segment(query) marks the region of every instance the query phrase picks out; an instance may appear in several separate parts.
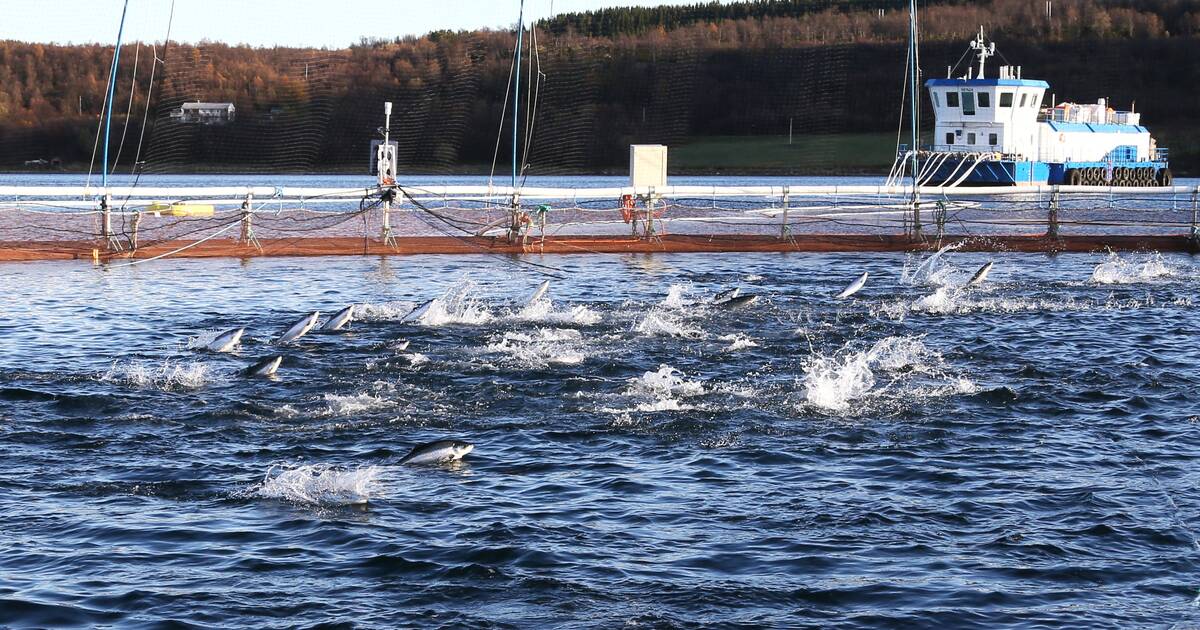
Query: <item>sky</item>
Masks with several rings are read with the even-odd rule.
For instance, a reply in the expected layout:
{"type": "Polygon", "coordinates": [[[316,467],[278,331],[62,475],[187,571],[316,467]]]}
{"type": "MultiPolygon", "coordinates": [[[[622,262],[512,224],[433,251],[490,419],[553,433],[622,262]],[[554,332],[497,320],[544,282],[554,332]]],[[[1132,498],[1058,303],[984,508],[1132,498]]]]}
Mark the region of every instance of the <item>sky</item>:
{"type": "MultiPolygon", "coordinates": [[[[175,0],[171,34],[172,40],[194,42],[203,39],[228,43],[246,43],[257,46],[303,46],[343,48],[365,37],[389,38],[406,35],[419,35],[438,29],[466,30],[484,27],[496,29],[512,28],[517,20],[520,0],[175,0]]],[[[0,38],[43,43],[113,43],[116,39],[124,0],[4,0],[3,18],[0,22],[0,38]]],[[[173,0],[129,0],[124,40],[162,41],[166,32],[173,0]]],[[[667,4],[694,4],[700,0],[525,0],[526,21],[558,13],[581,11],[616,6],[653,6],[667,4]]]]}

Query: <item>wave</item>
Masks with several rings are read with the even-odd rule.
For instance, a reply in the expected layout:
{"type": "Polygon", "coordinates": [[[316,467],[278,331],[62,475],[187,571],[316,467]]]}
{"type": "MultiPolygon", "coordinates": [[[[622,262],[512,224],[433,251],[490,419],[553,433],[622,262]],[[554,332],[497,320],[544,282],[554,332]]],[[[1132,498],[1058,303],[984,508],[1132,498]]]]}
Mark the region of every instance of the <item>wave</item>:
{"type": "Polygon", "coordinates": [[[115,360],[106,371],[98,376],[99,382],[110,383],[141,388],[152,388],[168,391],[184,389],[198,389],[225,377],[207,363],[196,361],[181,361],[165,360],[156,364],[142,361],[123,363],[115,360]]]}
{"type": "Polygon", "coordinates": [[[361,467],[351,469],[323,464],[302,465],[282,464],[273,464],[268,469],[261,484],[251,489],[250,494],[261,498],[275,499],[308,505],[351,505],[364,504],[382,491],[379,480],[379,468],[375,466],[361,467]]]}

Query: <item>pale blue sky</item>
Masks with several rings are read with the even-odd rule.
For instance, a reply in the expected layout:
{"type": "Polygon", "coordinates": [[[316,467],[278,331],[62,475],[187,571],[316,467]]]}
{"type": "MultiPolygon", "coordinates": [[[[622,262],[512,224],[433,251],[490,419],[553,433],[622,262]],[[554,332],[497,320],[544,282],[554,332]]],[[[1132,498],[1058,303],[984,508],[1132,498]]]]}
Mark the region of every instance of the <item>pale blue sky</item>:
{"type": "MultiPolygon", "coordinates": [[[[511,28],[517,17],[519,0],[175,0],[175,18],[172,30],[173,40],[196,41],[201,39],[266,46],[275,45],[345,47],[363,36],[382,37],[425,33],[437,29],[511,28]]],[[[124,0],[5,0],[0,23],[0,39],[62,43],[111,42],[115,41],[124,0]]],[[[172,0],[129,0],[129,14],[126,21],[126,39],[163,40],[172,0]]],[[[679,4],[693,4],[699,0],[526,0],[526,15],[535,18],[560,13],[616,6],[679,4]]]]}

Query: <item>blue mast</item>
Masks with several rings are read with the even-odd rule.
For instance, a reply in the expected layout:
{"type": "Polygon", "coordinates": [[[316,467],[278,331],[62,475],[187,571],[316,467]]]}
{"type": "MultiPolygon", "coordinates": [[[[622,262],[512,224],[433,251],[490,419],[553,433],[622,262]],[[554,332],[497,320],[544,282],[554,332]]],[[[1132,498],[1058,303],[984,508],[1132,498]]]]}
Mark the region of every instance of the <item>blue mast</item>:
{"type": "Polygon", "coordinates": [[[518,169],[518,163],[517,159],[518,153],[519,109],[519,100],[521,69],[521,55],[523,35],[523,10],[524,0],[521,0],[518,24],[518,37],[515,61],[514,102],[512,139],[512,187],[514,195],[517,187],[518,169]]]}
{"type": "Polygon", "coordinates": [[[109,142],[116,78],[125,21],[129,0],[125,0],[120,23],[119,29],[109,81],[109,87],[105,117],[103,158],[102,169],[102,187],[106,190],[109,168],[109,142]]]}

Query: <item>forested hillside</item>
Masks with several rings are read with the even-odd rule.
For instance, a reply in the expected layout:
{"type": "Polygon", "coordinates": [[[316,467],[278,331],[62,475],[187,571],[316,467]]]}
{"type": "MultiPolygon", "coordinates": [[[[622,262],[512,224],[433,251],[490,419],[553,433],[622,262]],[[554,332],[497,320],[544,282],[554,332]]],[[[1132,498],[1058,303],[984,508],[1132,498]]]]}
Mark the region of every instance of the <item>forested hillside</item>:
{"type": "MultiPolygon", "coordinates": [[[[790,126],[796,138],[823,138],[831,148],[839,134],[894,136],[899,118],[907,29],[906,2],[878,0],[779,0],[639,9],[612,9],[560,16],[537,25],[537,52],[523,76],[540,76],[529,161],[531,174],[619,170],[630,142],[662,142],[677,147],[718,139],[737,150],[737,138],[785,137],[790,126]]],[[[371,141],[382,122],[382,101],[396,102],[392,136],[399,140],[403,169],[416,172],[479,171],[492,162],[501,123],[514,49],[511,31],[440,32],[389,41],[365,41],[344,50],[236,47],[218,43],[158,43],[154,51],[163,60],[152,77],[150,44],[131,43],[122,48],[113,127],[115,171],[132,171],[144,116],[148,120],[141,156],[146,172],[214,169],[304,171],[365,169],[371,141]],[[188,101],[233,102],[237,120],[225,125],[181,124],[169,114],[188,101]]],[[[997,42],[1005,62],[1024,66],[1025,76],[1048,79],[1058,100],[1108,97],[1118,108],[1135,104],[1147,125],[1172,149],[1177,171],[1196,171],[1200,156],[1200,0],[1058,0],[1048,14],[1046,0],[936,1],[921,2],[922,64],[925,77],[944,76],[981,24],[997,42]]],[[[0,50],[0,167],[20,167],[26,160],[45,159],[86,166],[92,155],[112,50],[101,45],[57,46],[7,41],[0,50]]],[[[834,150],[816,152],[808,154],[762,167],[773,172],[837,171],[845,166],[834,150]]],[[[755,170],[752,154],[743,170],[755,170]]]]}

